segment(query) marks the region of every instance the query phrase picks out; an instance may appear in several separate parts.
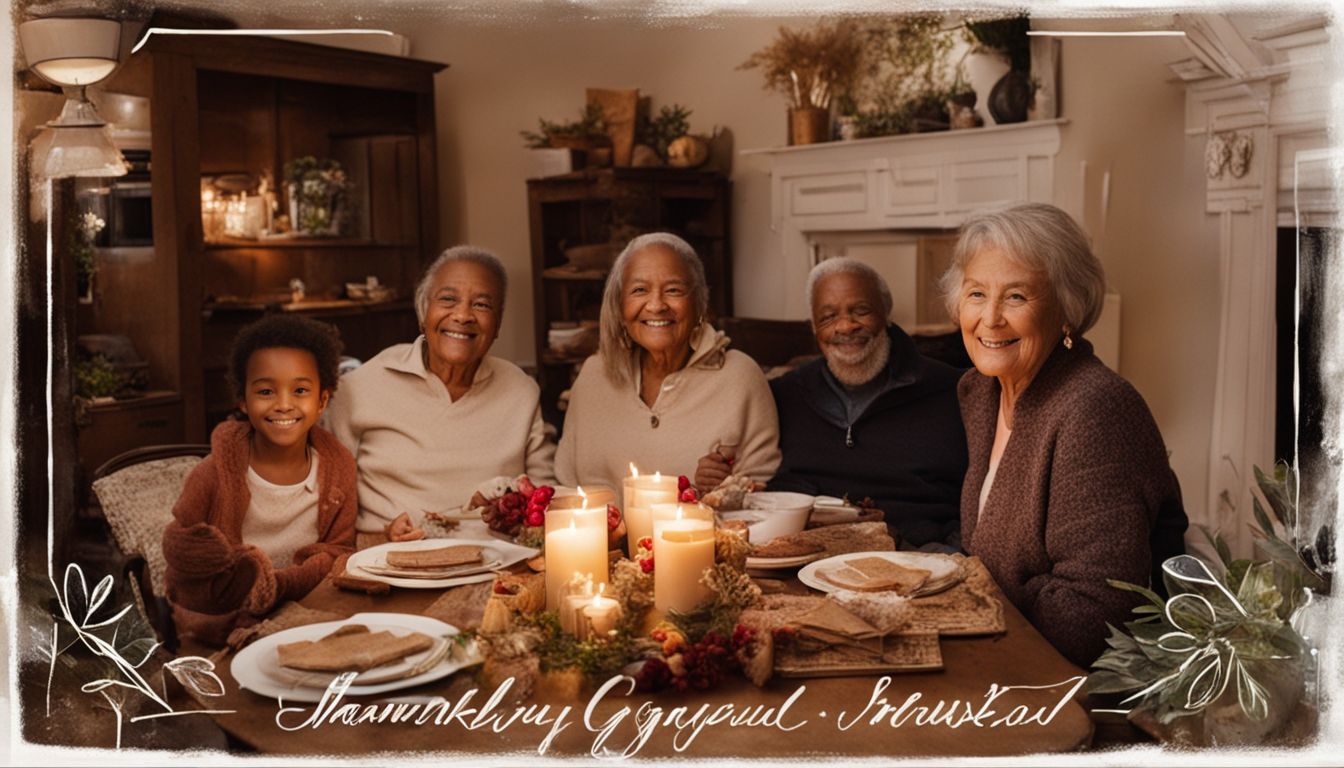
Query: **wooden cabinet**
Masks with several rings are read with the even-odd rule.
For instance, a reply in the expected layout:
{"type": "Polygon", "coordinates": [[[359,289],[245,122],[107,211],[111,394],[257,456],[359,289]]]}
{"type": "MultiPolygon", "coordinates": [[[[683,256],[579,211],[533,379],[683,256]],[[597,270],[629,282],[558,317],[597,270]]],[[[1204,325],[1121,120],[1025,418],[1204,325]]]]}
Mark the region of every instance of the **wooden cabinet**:
{"type": "Polygon", "coordinates": [[[155,36],[108,81],[106,90],[149,97],[151,113],[153,250],[120,266],[99,289],[110,298],[92,322],[100,332],[129,334],[151,365],[151,385],[179,394],[181,440],[202,441],[235,404],[225,381],[227,349],[238,329],[268,312],[299,312],[338,325],[348,354],[365,360],[391,344],[412,340],[417,332],[411,297],[421,270],[438,251],[438,232],[433,77],[445,65],[345,49],[260,37],[155,36]],[[282,196],[284,163],[307,155],[340,160],[353,181],[350,223],[340,237],[204,239],[201,195],[202,179],[226,174],[268,175],[282,196]],[[374,304],[346,298],[345,283],[364,282],[369,275],[396,290],[395,298],[374,304]],[[296,277],[306,285],[306,299],[295,304],[289,297],[289,282],[296,277]]]}
{"type": "Polygon", "coordinates": [[[587,245],[611,245],[613,257],[633,236],[663,230],[687,239],[703,260],[710,296],[710,319],[732,315],[732,298],[730,240],[730,183],[722,174],[664,168],[608,168],[528,180],[529,213],[535,318],[536,357],[545,419],[559,426],[564,418],[557,406],[558,395],[570,385],[587,352],[553,348],[549,342],[550,330],[598,320],[607,270],[601,267],[574,269],[565,250],[587,245]]]}

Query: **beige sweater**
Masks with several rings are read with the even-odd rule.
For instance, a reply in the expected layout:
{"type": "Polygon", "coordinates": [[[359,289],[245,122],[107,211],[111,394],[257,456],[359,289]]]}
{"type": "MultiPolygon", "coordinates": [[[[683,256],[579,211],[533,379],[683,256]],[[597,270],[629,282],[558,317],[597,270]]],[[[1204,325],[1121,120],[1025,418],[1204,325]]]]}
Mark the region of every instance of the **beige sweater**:
{"type": "Polygon", "coordinates": [[[772,477],[780,462],[777,413],[769,387],[759,367],[747,355],[727,348],[729,339],[705,323],[691,338],[693,353],[685,368],[667,377],[653,408],[641,401],[636,381],[617,387],[607,376],[601,354],[588,358],[572,388],[564,428],[556,457],[556,475],[561,484],[603,486],[615,489],[620,499],[623,478],[628,476],[631,461],[645,474],[685,475],[693,479],[698,460],[720,443],[738,445],[734,471],[762,482],[772,477]]]}
{"type": "Polygon", "coordinates": [[[407,512],[418,525],[425,511],[444,511],[467,503],[477,486],[496,476],[526,473],[535,481],[552,482],[554,446],[544,435],[537,384],[514,364],[491,356],[482,361],[470,390],[454,403],[443,383],[425,368],[422,357],[423,335],[413,343],[392,346],[345,376],[324,417],[327,426],[355,457],[358,470],[359,532],[379,532],[401,512],[407,512]]]}

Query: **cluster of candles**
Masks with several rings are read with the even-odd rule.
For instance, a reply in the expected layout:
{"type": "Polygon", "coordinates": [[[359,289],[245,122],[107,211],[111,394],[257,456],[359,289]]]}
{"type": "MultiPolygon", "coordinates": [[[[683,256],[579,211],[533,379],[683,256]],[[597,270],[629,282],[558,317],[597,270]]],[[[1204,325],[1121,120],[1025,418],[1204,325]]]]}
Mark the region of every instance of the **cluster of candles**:
{"type": "MultiPolygon", "coordinates": [[[[648,536],[654,543],[655,608],[660,613],[688,611],[712,595],[700,581],[705,570],[714,566],[714,526],[712,510],[697,504],[680,504],[677,478],[640,474],[632,463],[630,476],[623,481],[624,511],[629,554],[632,559],[638,554],[638,542],[648,536]]],[[[545,531],[547,609],[559,612],[563,629],[583,638],[591,631],[603,634],[613,628],[620,615],[618,602],[602,595],[608,581],[608,538],[606,504],[615,502],[615,492],[603,489],[587,494],[580,487],[577,495],[554,498],[546,512],[545,531]]]]}

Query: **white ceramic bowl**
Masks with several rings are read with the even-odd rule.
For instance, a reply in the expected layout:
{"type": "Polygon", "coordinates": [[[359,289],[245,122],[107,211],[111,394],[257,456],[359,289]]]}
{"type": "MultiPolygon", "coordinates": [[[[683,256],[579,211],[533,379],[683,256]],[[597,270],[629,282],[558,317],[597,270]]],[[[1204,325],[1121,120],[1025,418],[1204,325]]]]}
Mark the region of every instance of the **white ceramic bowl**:
{"type": "Polygon", "coordinates": [[[760,492],[748,494],[745,498],[743,510],[722,515],[723,519],[739,519],[748,521],[750,540],[755,545],[764,544],[778,537],[800,532],[805,528],[815,500],[815,496],[790,492],[760,492]]]}

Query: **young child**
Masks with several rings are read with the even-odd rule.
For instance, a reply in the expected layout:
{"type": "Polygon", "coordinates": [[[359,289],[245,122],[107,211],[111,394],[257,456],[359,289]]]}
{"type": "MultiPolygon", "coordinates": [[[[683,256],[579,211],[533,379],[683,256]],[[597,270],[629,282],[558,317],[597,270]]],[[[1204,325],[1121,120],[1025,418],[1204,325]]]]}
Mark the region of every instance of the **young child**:
{"type": "Polygon", "coordinates": [[[296,316],[271,315],[241,330],[230,352],[230,380],[246,421],[232,420],[219,424],[211,435],[211,453],[189,475],[163,538],[168,598],[179,635],[222,644],[233,628],[252,624],[283,601],[300,598],[312,589],[353,551],[357,510],[356,469],[352,454],[316,423],[337,385],[341,343],[334,327],[296,316]]]}

